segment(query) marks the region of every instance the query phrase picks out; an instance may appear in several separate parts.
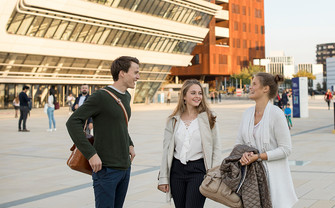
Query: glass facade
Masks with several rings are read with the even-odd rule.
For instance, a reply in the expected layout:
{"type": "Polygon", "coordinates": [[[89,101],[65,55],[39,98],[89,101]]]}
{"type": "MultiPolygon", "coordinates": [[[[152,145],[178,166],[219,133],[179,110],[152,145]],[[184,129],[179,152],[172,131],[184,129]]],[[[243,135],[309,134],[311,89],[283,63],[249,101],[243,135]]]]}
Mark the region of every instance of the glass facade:
{"type": "Polygon", "coordinates": [[[207,27],[213,15],[204,12],[200,10],[195,6],[191,4],[187,4],[187,2],[183,2],[181,5],[180,2],[167,1],[161,0],[100,0],[85,0],[92,2],[100,4],[111,7],[128,10],[134,12],[146,14],[170,20],[184,23],[198,26],[203,27],[207,27]]]}
{"type": "MultiPolygon", "coordinates": [[[[110,68],[112,61],[104,60],[84,59],[64,57],[43,56],[39,55],[6,53],[0,52],[0,75],[10,78],[20,77],[19,76],[47,79],[53,78],[54,84],[47,83],[37,84],[25,84],[31,87],[29,96],[33,98],[33,107],[42,107],[46,101],[47,92],[51,85],[57,86],[58,92],[57,96],[61,106],[65,106],[65,101],[66,97],[70,92],[75,95],[79,93],[80,85],[63,84],[59,84],[59,80],[63,79],[68,80],[69,84],[73,80],[81,80],[81,83],[88,83],[91,78],[106,83],[111,83],[112,79],[110,72],[110,68]]],[[[134,98],[134,103],[141,103],[151,99],[156,91],[164,81],[170,70],[171,66],[150,64],[143,63],[140,67],[140,79],[137,83],[134,98]]],[[[23,84],[12,84],[0,83],[0,108],[12,108],[12,101],[22,90],[23,84]]],[[[89,85],[92,92],[106,85],[107,84],[95,85],[89,85]]]]}
{"type": "Polygon", "coordinates": [[[55,18],[34,15],[30,15],[14,11],[11,16],[7,24],[7,32],[11,34],[23,35],[33,37],[37,37],[61,40],[103,45],[118,47],[132,48],[151,51],[182,54],[190,54],[193,50],[197,43],[189,40],[181,39],[174,35],[158,34],[153,33],[149,34],[145,31],[137,30],[134,29],[130,30],[123,27],[117,27],[108,24],[97,26],[88,22],[83,22],[83,20],[68,19],[53,17],[55,18]]]}

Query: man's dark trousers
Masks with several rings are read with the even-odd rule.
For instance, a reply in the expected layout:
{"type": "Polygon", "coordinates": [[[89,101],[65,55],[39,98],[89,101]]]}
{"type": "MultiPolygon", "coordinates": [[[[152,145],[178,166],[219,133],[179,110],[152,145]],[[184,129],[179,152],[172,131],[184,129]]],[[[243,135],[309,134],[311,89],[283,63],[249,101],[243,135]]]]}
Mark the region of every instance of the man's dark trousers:
{"type": "Polygon", "coordinates": [[[26,122],[29,111],[29,107],[27,106],[20,106],[20,115],[19,122],[18,126],[20,131],[21,129],[21,124],[23,120],[23,129],[26,129],[26,122]]]}
{"type": "Polygon", "coordinates": [[[126,195],[128,187],[130,176],[130,167],[126,170],[120,170],[109,168],[104,167],[96,173],[93,172],[92,176],[95,198],[95,202],[96,208],[122,208],[126,195]]]}

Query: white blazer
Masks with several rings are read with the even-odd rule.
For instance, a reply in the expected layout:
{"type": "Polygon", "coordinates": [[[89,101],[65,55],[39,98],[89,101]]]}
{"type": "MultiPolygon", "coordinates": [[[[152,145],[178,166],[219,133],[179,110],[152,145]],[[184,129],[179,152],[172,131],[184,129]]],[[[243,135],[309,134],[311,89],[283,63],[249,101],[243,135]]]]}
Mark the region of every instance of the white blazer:
{"type": "MultiPolygon", "coordinates": [[[[211,130],[208,118],[206,111],[198,115],[199,127],[201,138],[203,150],[205,166],[207,170],[213,167],[220,165],[222,161],[221,145],[218,137],[218,133],[217,122],[211,130]]],[[[167,122],[164,134],[163,149],[162,161],[160,169],[159,178],[158,176],[159,181],[159,185],[166,184],[170,184],[170,173],[173,159],[174,155],[175,143],[175,134],[174,127],[178,126],[180,121],[180,116],[174,116],[167,122]]],[[[169,197],[168,199],[171,199],[171,195],[172,194],[168,193],[169,197]]]]}
{"type": "Polygon", "coordinates": [[[288,208],[293,206],[298,201],[294,188],[288,162],[288,156],[290,155],[292,148],[291,141],[291,137],[283,111],[269,102],[266,107],[259,127],[261,132],[260,145],[262,146],[257,148],[255,140],[253,137],[255,106],[248,108],[243,115],[238,135],[236,144],[245,144],[259,149],[261,153],[266,152],[268,160],[264,161],[263,162],[268,172],[268,181],[273,208],[288,208]]]}

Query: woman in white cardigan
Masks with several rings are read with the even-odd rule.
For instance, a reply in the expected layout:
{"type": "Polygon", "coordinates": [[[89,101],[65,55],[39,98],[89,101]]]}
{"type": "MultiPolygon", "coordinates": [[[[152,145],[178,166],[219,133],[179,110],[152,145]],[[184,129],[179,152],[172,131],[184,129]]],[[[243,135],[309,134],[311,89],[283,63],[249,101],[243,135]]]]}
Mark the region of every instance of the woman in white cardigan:
{"type": "Polygon", "coordinates": [[[205,201],[205,197],[200,194],[199,187],[207,170],[221,163],[221,155],[220,144],[217,131],[216,118],[209,109],[207,105],[206,99],[203,95],[204,91],[199,81],[194,80],[186,80],[182,86],[178,104],[174,112],[170,115],[165,129],[163,145],[163,154],[159,177],[159,182],[158,189],[168,194],[168,200],[171,199],[171,193],[176,208],[203,208],[205,201]]]}
{"type": "Polygon", "coordinates": [[[255,161],[262,161],[267,171],[267,175],[272,204],[273,208],[291,208],[298,200],[296,196],[288,162],[288,157],[290,154],[292,149],[290,132],[289,131],[283,111],[276,106],[273,105],[270,100],[276,96],[278,88],[278,82],[283,81],[283,77],[279,75],[274,76],[267,73],[258,73],[253,79],[250,88],[249,98],[255,101],[256,105],[246,110],[241,123],[237,140],[237,144],[245,144],[258,149],[261,154],[254,154],[251,152],[244,153],[240,161],[242,165],[248,165],[255,161]]]}

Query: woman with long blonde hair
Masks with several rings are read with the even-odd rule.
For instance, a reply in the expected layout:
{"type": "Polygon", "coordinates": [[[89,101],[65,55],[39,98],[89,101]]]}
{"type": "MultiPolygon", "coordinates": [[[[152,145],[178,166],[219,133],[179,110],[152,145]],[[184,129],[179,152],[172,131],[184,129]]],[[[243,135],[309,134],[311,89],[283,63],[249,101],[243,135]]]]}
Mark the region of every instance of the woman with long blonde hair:
{"type": "Polygon", "coordinates": [[[199,192],[199,187],[207,170],[221,163],[221,152],[216,121],[216,116],[210,111],[204,95],[204,91],[199,81],[194,79],[190,79],[185,81],[182,87],[177,105],[174,111],[169,117],[165,129],[163,145],[163,154],[159,177],[159,182],[158,189],[168,194],[169,200],[172,196],[176,208],[203,208],[206,198],[199,192]]]}

